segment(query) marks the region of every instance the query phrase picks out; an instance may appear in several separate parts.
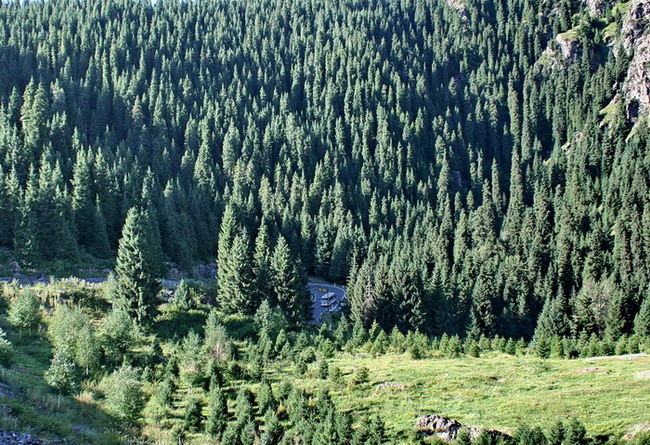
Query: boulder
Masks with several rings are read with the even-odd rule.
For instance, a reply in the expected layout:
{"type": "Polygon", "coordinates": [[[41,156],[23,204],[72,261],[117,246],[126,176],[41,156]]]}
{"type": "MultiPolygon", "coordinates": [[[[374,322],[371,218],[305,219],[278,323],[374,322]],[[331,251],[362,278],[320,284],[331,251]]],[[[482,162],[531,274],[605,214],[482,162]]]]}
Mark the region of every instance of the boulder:
{"type": "Polygon", "coordinates": [[[477,427],[464,427],[456,420],[439,415],[431,414],[425,415],[419,418],[416,423],[416,428],[426,436],[435,436],[447,442],[452,442],[457,438],[461,431],[465,430],[469,432],[471,438],[475,439],[484,433],[489,434],[507,441],[512,437],[499,431],[477,427]]]}
{"type": "Polygon", "coordinates": [[[442,416],[433,414],[435,415],[425,415],[419,418],[415,427],[427,436],[434,435],[446,441],[450,442],[456,439],[458,434],[462,428],[462,426],[458,421],[442,416]]]}

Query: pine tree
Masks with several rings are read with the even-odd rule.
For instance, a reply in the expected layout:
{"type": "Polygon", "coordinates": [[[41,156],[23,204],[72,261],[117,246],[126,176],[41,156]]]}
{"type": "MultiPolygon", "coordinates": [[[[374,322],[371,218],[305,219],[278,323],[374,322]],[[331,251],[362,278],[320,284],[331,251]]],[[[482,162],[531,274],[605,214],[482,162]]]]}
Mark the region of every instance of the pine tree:
{"type": "Polygon", "coordinates": [[[548,338],[555,336],[563,336],[568,335],[570,326],[568,318],[562,304],[561,297],[557,297],[554,299],[547,299],[537,322],[537,326],[535,332],[535,338],[543,337],[548,338]]]}
{"type": "Polygon", "coordinates": [[[278,302],[279,306],[283,309],[289,321],[293,323],[303,321],[308,317],[310,301],[308,294],[306,277],[300,266],[299,259],[292,254],[284,237],[280,236],[273,253],[271,260],[271,268],[273,289],[275,298],[278,302]]]}
{"type": "Polygon", "coordinates": [[[94,223],[94,209],[95,199],[92,188],[92,180],[89,162],[87,155],[82,151],[77,154],[77,158],[73,170],[73,174],[72,185],[73,189],[72,198],[72,208],[79,241],[81,245],[88,247],[92,244],[95,226],[94,223]]]}
{"type": "Polygon", "coordinates": [[[34,87],[34,79],[30,81],[31,89],[28,87],[25,91],[25,95],[21,112],[21,121],[23,130],[25,146],[35,151],[40,146],[44,136],[47,119],[47,99],[45,90],[43,84],[39,83],[37,87],[34,87]]]}
{"type": "Polygon", "coordinates": [[[118,290],[120,297],[126,301],[139,322],[151,321],[156,309],[156,300],[161,287],[160,281],[154,273],[161,269],[152,249],[149,219],[147,212],[137,208],[132,208],[128,212],[119,244],[115,270],[118,276],[118,290]]]}
{"type": "MultiPolygon", "coordinates": [[[[253,257],[253,272],[255,281],[254,286],[254,291],[255,295],[254,300],[258,302],[266,301],[273,296],[270,280],[270,242],[267,224],[263,222],[260,226],[259,231],[255,240],[255,249],[253,257]]],[[[277,303],[274,301],[269,301],[273,306],[277,303]]]]}
{"type": "Polygon", "coordinates": [[[112,251],[108,235],[106,219],[99,200],[96,200],[92,221],[92,238],[90,251],[96,256],[100,258],[109,258],[112,251]]]}
{"type": "Polygon", "coordinates": [[[610,341],[614,341],[621,337],[625,333],[626,329],[625,323],[626,319],[626,308],[625,299],[623,293],[617,290],[613,296],[608,308],[606,322],[606,327],[604,332],[605,338],[610,341]]]}
{"type": "Polygon", "coordinates": [[[35,182],[36,173],[32,170],[26,190],[17,210],[16,226],[14,229],[14,248],[21,263],[26,267],[34,267],[39,261],[41,257],[41,249],[39,235],[37,211],[37,186],[35,182]]]}
{"type": "Polygon", "coordinates": [[[650,297],[646,297],[641,305],[641,307],[634,321],[634,333],[642,337],[650,337],[650,297]]]}
{"type": "Polygon", "coordinates": [[[101,352],[97,340],[91,327],[88,323],[79,333],[76,346],[75,359],[76,363],[85,370],[85,374],[89,375],[91,371],[97,369],[100,363],[100,356],[101,352]]]}
{"type": "Polygon", "coordinates": [[[202,423],[202,409],[201,402],[200,398],[196,397],[190,397],[186,403],[184,415],[182,421],[183,430],[189,432],[193,433],[199,431],[202,423]]]}
{"type": "Polygon", "coordinates": [[[225,259],[225,261],[221,261],[219,269],[219,300],[221,305],[226,312],[237,313],[252,314],[259,304],[254,299],[255,295],[254,290],[254,279],[248,238],[244,232],[236,235],[229,253],[225,259]]]}
{"type": "Polygon", "coordinates": [[[36,294],[29,290],[27,291],[22,291],[10,301],[8,312],[8,322],[22,331],[23,329],[32,330],[37,328],[41,322],[42,317],[41,312],[40,302],[36,294]]]}
{"type": "Polygon", "coordinates": [[[217,273],[217,283],[219,287],[218,289],[220,292],[222,284],[220,284],[226,280],[223,277],[226,272],[225,265],[230,254],[234,241],[239,230],[236,220],[234,209],[230,205],[226,207],[222,216],[220,230],[218,240],[217,262],[218,266],[217,273]]]}
{"type": "Polygon", "coordinates": [[[76,386],[76,379],[74,365],[73,361],[62,353],[56,353],[53,358],[49,367],[44,374],[44,378],[47,383],[60,394],[69,394],[73,392],[76,386]]]}

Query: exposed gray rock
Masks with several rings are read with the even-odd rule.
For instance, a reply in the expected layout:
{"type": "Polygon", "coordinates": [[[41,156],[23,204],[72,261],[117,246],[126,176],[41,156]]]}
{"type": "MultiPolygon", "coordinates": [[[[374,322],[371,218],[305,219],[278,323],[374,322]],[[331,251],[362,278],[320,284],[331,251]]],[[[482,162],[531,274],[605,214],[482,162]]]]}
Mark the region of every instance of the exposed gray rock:
{"type": "Polygon", "coordinates": [[[44,445],[46,443],[28,434],[0,430],[0,444],[7,445],[44,445]]]}
{"type": "Polygon", "coordinates": [[[465,430],[469,432],[471,438],[474,439],[484,433],[487,433],[501,438],[508,441],[511,437],[499,431],[475,427],[464,427],[456,420],[437,415],[424,415],[417,420],[416,424],[416,428],[426,436],[432,436],[434,435],[443,440],[449,442],[455,441],[461,431],[465,430]]]}
{"type": "Polygon", "coordinates": [[[434,435],[446,441],[450,442],[456,439],[463,426],[457,421],[443,416],[435,415],[424,415],[417,420],[416,428],[428,436],[434,435]]]}
{"type": "Polygon", "coordinates": [[[650,0],[633,0],[630,11],[623,24],[621,36],[621,44],[627,55],[632,57],[625,80],[622,86],[622,91],[625,102],[628,119],[634,122],[640,117],[647,115],[650,110],[650,0]]]}
{"type": "Polygon", "coordinates": [[[643,37],[647,37],[649,31],[648,26],[650,22],[650,0],[632,0],[632,5],[628,14],[623,23],[621,31],[621,44],[629,56],[633,53],[639,42],[643,37]]]}
{"type": "Polygon", "coordinates": [[[447,0],[448,5],[452,8],[458,11],[459,15],[460,15],[461,21],[465,22],[469,20],[469,12],[463,0],[447,0]]]}
{"type": "Polygon", "coordinates": [[[600,18],[610,5],[612,0],[583,0],[583,7],[586,7],[588,9],[589,13],[592,17],[600,18]]]}
{"type": "Polygon", "coordinates": [[[201,278],[211,279],[216,277],[217,265],[216,261],[211,263],[195,265],[194,271],[195,275],[201,278]]]}
{"type": "Polygon", "coordinates": [[[575,59],[578,53],[580,48],[580,44],[578,39],[568,33],[563,33],[556,36],[555,40],[559,46],[562,55],[565,60],[570,63],[575,59]]]}
{"type": "Polygon", "coordinates": [[[376,386],[377,391],[386,389],[399,390],[403,390],[405,389],[405,385],[401,383],[389,382],[384,382],[376,386]]]}

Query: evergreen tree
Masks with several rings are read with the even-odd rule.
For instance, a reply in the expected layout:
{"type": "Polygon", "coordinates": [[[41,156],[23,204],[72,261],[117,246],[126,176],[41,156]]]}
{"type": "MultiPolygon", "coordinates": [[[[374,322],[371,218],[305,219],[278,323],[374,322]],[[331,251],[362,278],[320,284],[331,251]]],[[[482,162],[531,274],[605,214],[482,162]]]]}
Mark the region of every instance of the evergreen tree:
{"type": "Polygon", "coordinates": [[[307,289],[307,281],[298,259],[292,254],[284,237],[280,236],[274,250],[270,265],[272,276],[272,281],[274,296],[279,305],[284,311],[289,321],[295,323],[305,320],[308,316],[310,301],[307,289]]]}
{"type": "Polygon", "coordinates": [[[225,311],[233,313],[237,312],[241,313],[252,314],[259,305],[255,300],[256,295],[254,291],[254,279],[252,267],[252,261],[247,235],[240,233],[235,238],[228,255],[220,262],[219,271],[219,297],[220,303],[225,311]]]}
{"type": "Polygon", "coordinates": [[[634,321],[634,333],[642,337],[650,337],[650,297],[646,297],[641,305],[641,307],[634,321]]]}
{"type": "Polygon", "coordinates": [[[31,291],[21,291],[10,301],[8,311],[8,322],[21,330],[25,329],[29,330],[33,330],[37,328],[41,322],[42,317],[41,312],[40,302],[37,296],[31,291]]]}
{"type": "Polygon", "coordinates": [[[55,354],[49,367],[44,374],[44,378],[47,383],[60,394],[69,394],[76,388],[76,380],[74,364],[65,354],[59,352],[55,354]]]}
{"type": "Polygon", "coordinates": [[[139,323],[151,320],[156,310],[156,300],[161,288],[160,280],[153,274],[160,269],[152,247],[152,234],[150,233],[149,216],[146,211],[136,208],[131,208],[128,213],[123,229],[119,245],[115,269],[118,276],[118,290],[120,297],[126,301],[139,323]]]}

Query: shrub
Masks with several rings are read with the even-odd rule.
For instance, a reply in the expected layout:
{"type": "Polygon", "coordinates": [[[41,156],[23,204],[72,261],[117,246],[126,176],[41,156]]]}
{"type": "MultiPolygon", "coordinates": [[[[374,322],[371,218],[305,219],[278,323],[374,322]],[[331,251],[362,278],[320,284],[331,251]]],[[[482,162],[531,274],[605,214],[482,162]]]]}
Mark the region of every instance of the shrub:
{"type": "Polygon", "coordinates": [[[199,430],[201,426],[202,418],[202,408],[200,399],[195,396],[190,398],[187,402],[183,419],[183,427],[184,431],[195,432],[199,430]]]}
{"type": "Polygon", "coordinates": [[[369,378],[369,370],[367,367],[363,366],[359,368],[358,368],[354,376],[353,381],[354,384],[362,384],[368,382],[369,378]]]}
{"type": "Polygon", "coordinates": [[[475,340],[474,342],[472,339],[467,347],[467,354],[472,357],[476,358],[480,356],[480,349],[478,344],[475,340]]]}
{"type": "Polygon", "coordinates": [[[327,379],[327,378],[329,374],[329,365],[326,359],[322,358],[318,363],[317,373],[317,377],[320,379],[327,379]]]}
{"type": "Polygon", "coordinates": [[[549,341],[546,337],[541,337],[535,340],[535,351],[539,357],[544,359],[549,358],[551,350],[550,346],[549,341]]]}
{"type": "Polygon", "coordinates": [[[329,369],[329,378],[333,383],[338,384],[342,383],[343,379],[342,378],[342,373],[340,368],[336,366],[331,366],[329,369]]]}
{"type": "Polygon", "coordinates": [[[101,345],[105,352],[106,356],[111,358],[113,362],[120,363],[123,356],[134,344],[137,333],[137,326],[126,310],[118,307],[111,311],[100,329],[99,337],[101,345]]]}
{"type": "Polygon", "coordinates": [[[126,420],[133,421],[137,419],[144,404],[144,395],[142,391],[140,379],[136,370],[129,366],[123,365],[122,367],[103,379],[100,385],[100,387],[105,395],[105,402],[107,411],[117,417],[126,420]]]}
{"type": "Polygon", "coordinates": [[[8,313],[8,321],[14,326],[20,329],[26,329],[31,330],[37,328],[40,324],[42,319],[39,299],[33,291],[24,291],[19,293],[10,302],[8,313]]]}
{"type": "Polygon", "coordinates": [[[633,444],[637,445],[650,445],[650,432],[641,432],[635,436],[633,444]]]}
{"type": "Polygon", "coordinates": [[[76,386],[74,363],[66,355],[61,352],[57,352],[54,356],[48,369],[45,373],[44,376],[46,383],[59,393],[62,394],[67,394],[72,393],[76,386]]]}
{"type": "Polygon", "coordinates": [[[174,293],[174,297],[171,303],[174,309],[178,311],[187,311],[195,307],[200,298],[197,291],[188,281],[183,279],[180,282],[174,293]]]}
{"type": "Polygon", "coordinates": [[[7,366],[11,364],[13,352],[13,346],[10,341],[6,338],[6,334],[0,327],[0,365],[7,366]]]}

